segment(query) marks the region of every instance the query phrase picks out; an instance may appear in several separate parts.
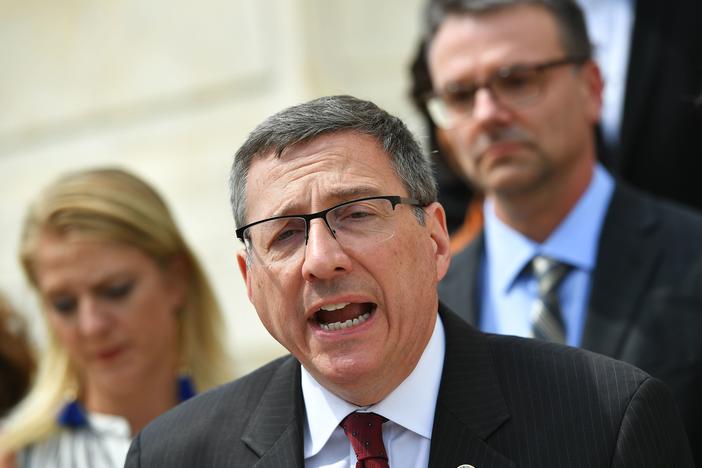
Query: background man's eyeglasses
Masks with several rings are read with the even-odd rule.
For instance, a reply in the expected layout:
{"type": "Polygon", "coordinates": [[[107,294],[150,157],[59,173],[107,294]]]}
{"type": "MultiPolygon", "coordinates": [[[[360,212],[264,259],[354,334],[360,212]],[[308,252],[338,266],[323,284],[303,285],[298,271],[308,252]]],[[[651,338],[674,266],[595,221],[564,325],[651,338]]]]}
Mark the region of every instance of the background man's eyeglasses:
{"type": "Polygon", "coordinates": [[[251,223],[236,230],[236,235],[244,243],[249,254],[260,259],[266,264],[272,264],[285,262],[297,257],[307,243],[310,223],[313,219],[319,218],[323,220],[333,236],[341,246],[354,249],[364,249],[391,238],[395,232],[395,224],[393,218],[396,206],[402,204],[419,207],[425,206],[417,200],[396,196],[377,196],[352,200],[312,214],[278,216],[251,223]]]}
{"type": "Polygon", "coordinates": [[[543,72],[552,68],[573,64],[580,65],[586,61],[588,57],[566,57],[532,65],[518,65],[500,68],[481,83],[459,84],[450,85],[444,92],[431,94],[427,99],[426,104],[431,117],[435,124],[442,128],[451,129],[461,118],[471,116],[474,108],[476,92],[483,88],[488,89],[495,100],[504,105],[522,107],[535,103],[542,94],[544,85],[544,79],[543,72]]]}

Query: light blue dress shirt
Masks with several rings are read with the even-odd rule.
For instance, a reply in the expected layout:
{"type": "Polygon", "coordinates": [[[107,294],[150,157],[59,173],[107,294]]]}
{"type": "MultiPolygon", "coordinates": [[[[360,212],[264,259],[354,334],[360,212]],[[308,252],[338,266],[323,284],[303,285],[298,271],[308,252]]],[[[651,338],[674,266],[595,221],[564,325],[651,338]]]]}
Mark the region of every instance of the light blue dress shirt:
{"type": "Polygon", "coordinates": [[[539,294],[536,279],[524,269],[535,255],[548,256],[569,264],[574,267],[559,286],[559,294],[566,331],[566,343],[572,346],[580,345],[584,326],[592,274],[595,264],[601,230],[614,188],[612,176],[599,164],[595,168],[592,179],[586,191],[568,215],[542,244],[535,242],[503,223],[496,217],[492,203],[488,199],[484,206],[485,228],[485,252],[480,278],[481,302],[480,328],[484,331],[528,337],[532,337],[530,317],[533,304],[539,294]]]}

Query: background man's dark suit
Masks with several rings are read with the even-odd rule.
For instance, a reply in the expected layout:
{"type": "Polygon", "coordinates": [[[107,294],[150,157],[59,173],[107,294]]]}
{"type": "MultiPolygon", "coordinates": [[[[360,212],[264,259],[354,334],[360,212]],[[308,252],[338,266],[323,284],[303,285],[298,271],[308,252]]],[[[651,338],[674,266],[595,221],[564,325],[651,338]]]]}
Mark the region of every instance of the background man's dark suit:
{"type": "MultiPolygon", "coordinates": [[[[446,358],[436,410],[429,467],[454,467],[466,462],[480,468],[501,467],[683,467],[692,466],[683,431],[672,416],[676,410],[666,387],[637,369],[619,362],[580,350],[531,340],[480,333],[443,308],[441,312],[446,332],[446,358]],[[660,453],[680,454],[679,460],[660,459],[660,453]],[[616,374],[616,382],[608,378],[616,374]]],[[[300,365],[293,357],[284,357],[235,382],[190,400],[158,419],[137,436],[128,456],[126,468],[159,466],[178,467],[208,466],[302,467],[304,406],[300,383],[300,365]]]]}
{"type": "MultiPolygon", "coordinates": [[[[631,363],[667,383],[673,391],[690,437],[697,461],[702,460],[702,318],[702,219],[669,204],[656,201],[622,184],[617,184],[602,230],[596,266],[593,276],[585,328],[581,347],[631,363]],[[694,258],[701,267],[690,268],[694,258]]],[[[482,235],[452,259],[448,274],[438,287],[441,300],[471,324],[479,324],[479,267],[484,251],[484,239],[482,235]]]]}
{"type": "Polygon", "coordinates": [[[698,182],[702,169],[702,102],[698,99],[702,89],[702,29],[699,22],[702,17],[702,3],[698,0],[677,0],[673,2],[664,2],[657,0],[635,0],[635,15],[627,77],[625,99],[620,134],[620,146],[618,151],[605,151],[602,158],[622,179],[653,193],[678,200],[702,210],[702,185],[698,182]]]}

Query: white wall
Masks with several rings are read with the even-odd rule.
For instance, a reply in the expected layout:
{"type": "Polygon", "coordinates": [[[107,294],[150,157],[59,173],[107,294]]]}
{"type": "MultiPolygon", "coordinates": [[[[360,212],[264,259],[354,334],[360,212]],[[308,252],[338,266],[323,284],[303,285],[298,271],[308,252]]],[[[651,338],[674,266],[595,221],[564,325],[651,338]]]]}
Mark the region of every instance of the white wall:
{"type": "Polygon", "coordinates": [[[408,88],[408,65],[418,37],[421,0],[149,0],[98,1],[80,0],[0,0],[0,239],[0,287],[18,308],[36,319],[37,304],[20,271],[16,256],[21,220],[29,201],[41,188],[63,171],[90,166],[118,165],[131,169],[153,183],[168,201],[186,237],[208,271],[229,321],[232,347],[239,375],[284,352],[262,327],[248,300],[233,255],[239,247],[227,201],[226,179],[232,155],[255,124],[284,107],[325,94],[351,94],[365,98],[404,118],[414,130],[420,126],[406,97],[408,88]]]}

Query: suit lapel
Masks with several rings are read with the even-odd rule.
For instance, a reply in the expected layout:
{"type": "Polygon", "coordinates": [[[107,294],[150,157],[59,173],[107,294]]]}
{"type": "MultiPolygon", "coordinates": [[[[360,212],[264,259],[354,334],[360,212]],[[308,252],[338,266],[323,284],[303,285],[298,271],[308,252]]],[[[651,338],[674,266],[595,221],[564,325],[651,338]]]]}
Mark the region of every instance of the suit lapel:
{"type": "MultiPolygon", "coordinates": [[[[440,310],[446,335],[446,355],[433,426],[429,467],[457,466],[466,463],[479,467],[513,468],[515,464],[492,448],[486,440],[510,417],[504,400],[484,336],[441,305],[440,310]]],[[[303,435],[304,407],[300,381],[300,369],[298,361],[291,357],[275,373],[265,391],[242,436],[243,442],[261,458],[255,466],[259,468],[286,466],[303,468],[303,435]]]]}
{"type": "Polygon", "coordinates": [[[596,264],[593,276],[586,323],[581,347],[616,358],[620,353],[627,334],[631,329],[630,324],[641,309],[641,292],[646,290],[654,271],[661,247],[656,238],[656,227],[660,222],[657,213],[642,201],[637,194],[627,187],[617,184],[606,216],[601,235],[596,264]]]}
{"type": "Polygon", "coordinates": [[[442,301],[453,311],[469,323],[475,326],[479,326],[480,298],[480,291],[479,274],[485,243],[483,231],[474,240],[452,258],[450,268],[445,277],[439,284],[439,293],[442,301]]]}
{"type": "Polygon", "coordinates": [[[303,468],[304,464],[303,455],[303,436],[304,404],[301,390],[300,377],[300,366],[297,360],[291,357],[275,372],[261,399],[257,408],[253,411],[248,425],[241,438],[260,458],[256,465],[257,468],[286,466],[303,468]]]}
{"type": "Polygon", "coordinates": [[[509,412],[503,397],[484,335],[468,325],[442,306],[439,307],[444,326],[446,338],[445,360],[434,419],[429,463],[429,467],[455,467],[465,463],[480,467],[514,467],[514,463],[491,447],[487,440],[509,417],[509,412]]]}
{"type": "Polygon", "coordinates": [[[626,91],[620,133],[620,146],[619,157],[614,158],[615,167],[620,171],[625,169],[628,161],[637,156],[631,153],[631,148],[640,131],[639,126],[648,117],[643,110],[647,108],[647,101],[652,98],[651,88],[661,71],[659,66],[660,62],[659,58],[662,53],[660,41],[661,30],[665,19],[671,17],[670,10],[676,5],[656,0],[636,0],[634,26],[632,33],[629,61],[627,69],[626,91]]]}

